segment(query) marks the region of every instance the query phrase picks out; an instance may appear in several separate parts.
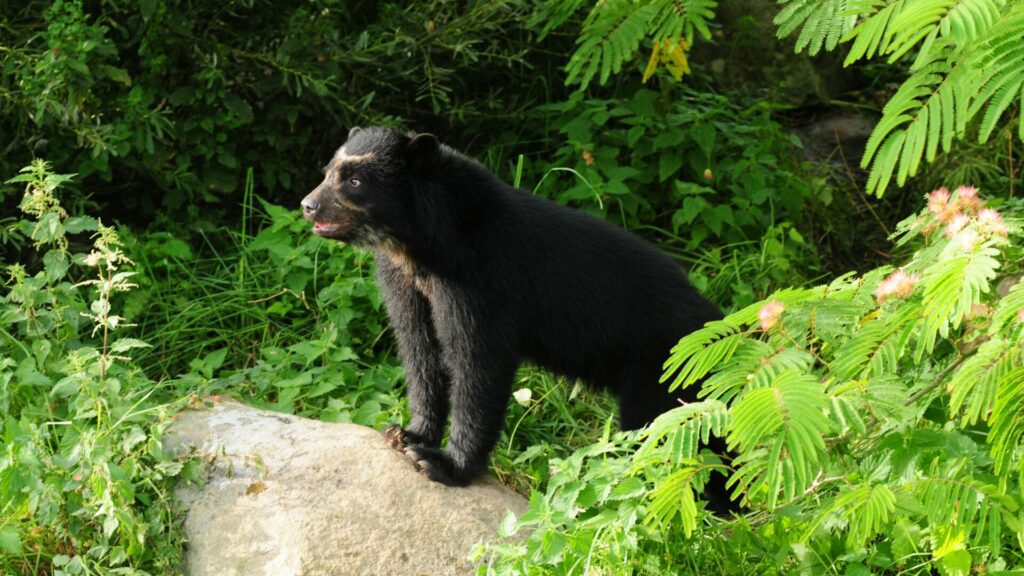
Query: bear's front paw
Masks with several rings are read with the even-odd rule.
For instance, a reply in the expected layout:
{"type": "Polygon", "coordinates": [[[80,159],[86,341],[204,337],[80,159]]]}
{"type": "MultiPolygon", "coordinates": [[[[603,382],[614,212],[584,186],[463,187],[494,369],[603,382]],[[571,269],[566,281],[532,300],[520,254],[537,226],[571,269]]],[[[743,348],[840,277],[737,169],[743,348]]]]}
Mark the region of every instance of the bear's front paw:
{"type": "Polygon", "coordinates": [[[392,426],[385,430],[384,435],[385,440],[393,449],[401,451],[404,449],[407,443],[404,430],[399,426],[392,426]]]}
{"type": "Polygon", "coordinates": [[[417,471],[426,476],[431,480],[450,486],[467,486],[473,478],[473,474],[467,473],[459,469],[452,460],[450,456],[442,450],[428,447],[407,445],[403,452],[411,459],[417,471]]]}
{"type": "Polygon", "coordinates": [[[398,426],[392,426],[385,430],[384,435],[386,442],[395,450],[403,451],[407,445],[419,445],[425,443],[425,439],[416,433],[398,426]]]}

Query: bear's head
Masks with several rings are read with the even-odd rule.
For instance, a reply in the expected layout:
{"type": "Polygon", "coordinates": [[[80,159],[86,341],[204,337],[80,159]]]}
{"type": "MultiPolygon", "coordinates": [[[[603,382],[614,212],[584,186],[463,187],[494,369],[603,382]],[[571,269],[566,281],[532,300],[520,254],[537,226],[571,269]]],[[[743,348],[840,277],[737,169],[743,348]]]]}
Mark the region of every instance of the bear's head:
{"type": "Polygon", "coordinates": [[[320,236],[371,249],[384,244],[400,244],[404,233],[409,231],[412,224],[411,179],[416,177],[437,157],[440,145],[435,137],[429,134],[410,135],[394,129],[377,127],[359,128],[352,128],[344,145],[339,148],[324,170],[324,180],[301,201],[305,219],[314,223],[312,232],[320,236]]]}

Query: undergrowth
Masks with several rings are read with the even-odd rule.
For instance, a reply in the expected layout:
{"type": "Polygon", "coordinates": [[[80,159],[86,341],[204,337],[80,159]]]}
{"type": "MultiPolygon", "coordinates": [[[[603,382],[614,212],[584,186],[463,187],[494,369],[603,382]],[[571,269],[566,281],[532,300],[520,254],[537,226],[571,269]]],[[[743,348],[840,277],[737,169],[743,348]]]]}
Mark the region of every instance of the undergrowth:
{"type": "Polygon", "coordinates": [[[115,230],[90,217],[67,215],[54,194],[69,177],[50,173],[46,164],[39,160],[10,181],[27,187],[20,207],[33,220],[22,220],[27,235],[42,254],[40,268],[31,271],[18,263],[8,268],[7,289],[0,308],[0,410],[3,448],[0,459],[0,569],[9,574],[117,574],[174,573],[180,562],[182,547],[171,490],[176,479],[192,477],[192,464],[168,457],[161,447],[166,415],[181,408],[190,399],[164,393],[169,383],[151,380],[132,358],[150,345],[125,335],[131,325],[117,312],[124,293],[135,288],[131,263],[115,230]],[[89,234],[92,241],[88,251],[72,252],[68,237],[89,234]]]}

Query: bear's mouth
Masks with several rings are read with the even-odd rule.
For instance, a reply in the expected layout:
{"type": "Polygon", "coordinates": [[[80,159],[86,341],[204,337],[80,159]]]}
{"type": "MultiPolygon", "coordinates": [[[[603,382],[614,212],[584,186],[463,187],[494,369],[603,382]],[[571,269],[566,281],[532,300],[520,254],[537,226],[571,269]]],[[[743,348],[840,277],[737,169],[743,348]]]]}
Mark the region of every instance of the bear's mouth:
{"type": "Polygon", "coordinates": [[[328,234],[336,231],[342,226],[338,223],[324,222],[314,222],[313,226],[312,231],[317,234],[328,234]]]}

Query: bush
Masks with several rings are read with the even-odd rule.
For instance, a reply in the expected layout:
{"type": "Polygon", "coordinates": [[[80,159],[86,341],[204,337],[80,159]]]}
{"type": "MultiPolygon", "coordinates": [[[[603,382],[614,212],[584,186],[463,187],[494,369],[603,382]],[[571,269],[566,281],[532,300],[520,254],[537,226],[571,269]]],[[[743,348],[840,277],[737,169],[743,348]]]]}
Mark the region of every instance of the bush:
{"type": "MultiPolygon", "coordinates": [[[[0,16],[5,32],[0,44],[0,130],[7,135],[0,173],[12,173],[35,156],[45,156],[61,170],[78,173],[93,200],[136,222],[148,222],[156,212],[218,223],[217,214],[236,214],[247,167],[256,167],[264,198],[293,199],[315,184],[316,168],[343,139],[351,125],[367,123],[392,125],[409,122],[424,130],[443,128],[448,141],[463,147],[485,135],[516,133],[507,120],[534,106],[547,88],[538,81],[551,58],[546,51],[526,51],[528,4],[518,0],[474,3],[470,6],[438,0],[417,3],[340,1],[237,3],[229,5],[190,2],[86,3],[76,0],[37,0],[2,4],[0,16]]],[[[565,41],[554,36],[546,42],[552,48],[565,41]]]]}
{"type": "Polygon", "coordinates": [[[808,275],[818,265],[818,256],[800,233],[807,207],[821,206],[829,202],[828,190],[815,189],[810,168],[795,159],[800,141],[773,121],[771,106],[762,102],[744,103],[742,98],[703,93],[678,85],[659,92],[639,87],[624,97],[588,98],[578,91],[565,102],[543,105],[537,112],[551,132],[546,139],[563,142],[550,161],[526,163],[525,171],[536,181],[535,190],[555,200],[598,215],[664,244],[664,248],[690,260],[697,253],[698,287],[723,306],[743,306],[763,296],[774,287],[808,275]],[[745,263],[738,279],[727,265],[707,265],[734,258],[745,263]],[[731,279],[727,282],[715,281],[719,275],[731,279]]]}
{"type": "Polygon", "coordinates": [[[27,184],[21,209],[34,219],[21,221],[27,235],[43,253],[41,269],[32,272],[17,264],[9,268],[8,291],[0,303],[0,413],[4,449],[0,461],[0,570],[15,574],[130,574],[171,573],[180,561],[182,541],[174,520],[175,509],[170,491],[176,478],[193,476],[192,464],[171,460],[163,452],[161,439],[166,415],[187,400],[168,402],[160,392],[162,384],[151,381],[130,356],[149,347],[144,341],[120,335],[129,324],[116,311],[124,293],[133,289],[131,265],[115,230],[90,217],[68,216],[55,197],[56,190],[70,178],[50,173],[46,164],[39,160],[12,181],[27,184]],[[69,237],[92,231],[92,248],[87,253],[69,251],[69,237]]]}

